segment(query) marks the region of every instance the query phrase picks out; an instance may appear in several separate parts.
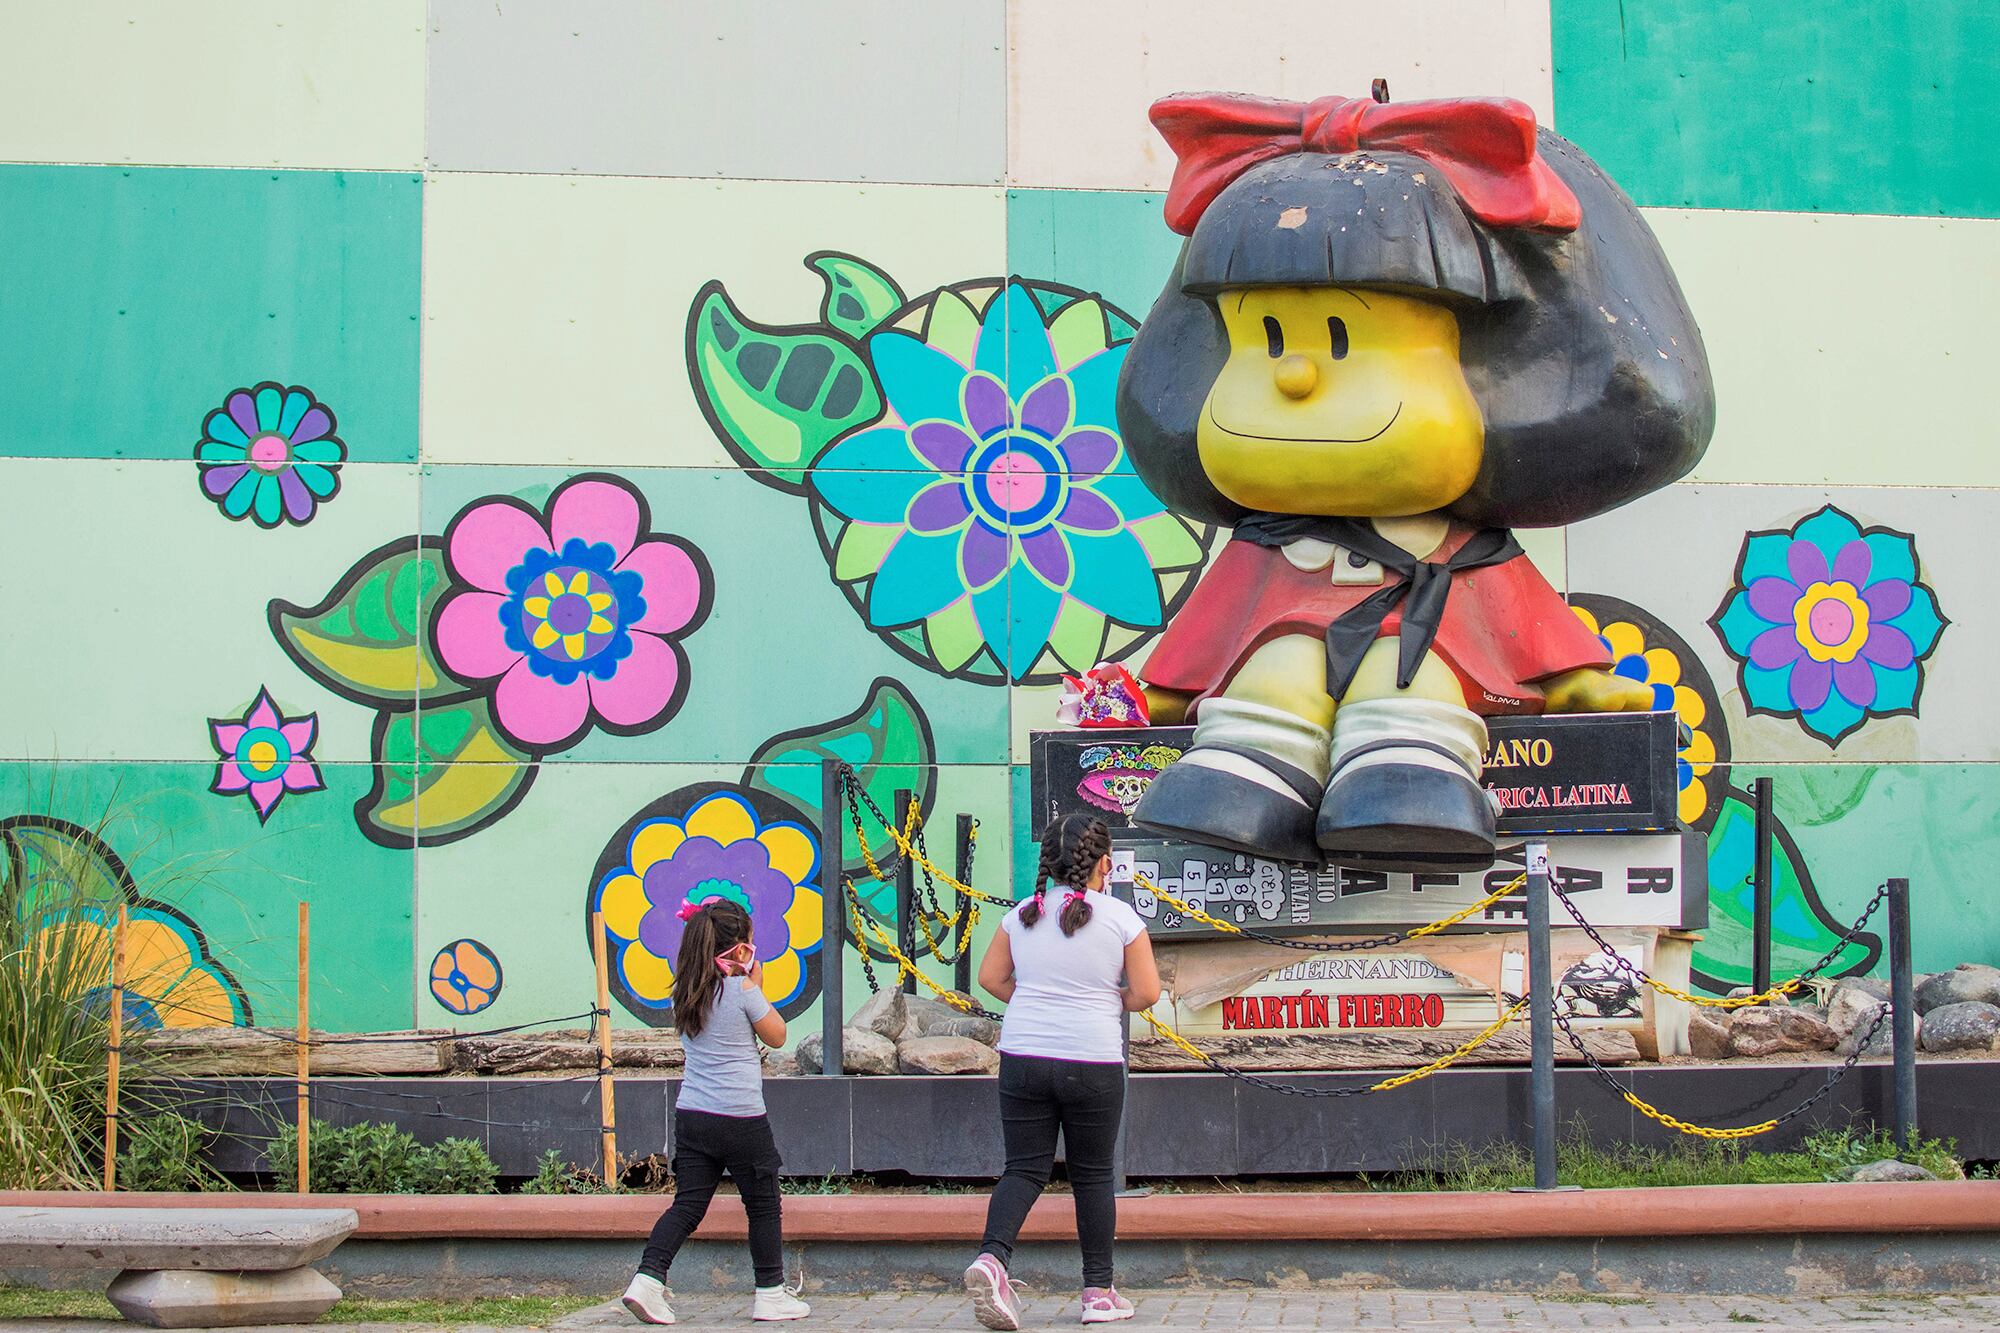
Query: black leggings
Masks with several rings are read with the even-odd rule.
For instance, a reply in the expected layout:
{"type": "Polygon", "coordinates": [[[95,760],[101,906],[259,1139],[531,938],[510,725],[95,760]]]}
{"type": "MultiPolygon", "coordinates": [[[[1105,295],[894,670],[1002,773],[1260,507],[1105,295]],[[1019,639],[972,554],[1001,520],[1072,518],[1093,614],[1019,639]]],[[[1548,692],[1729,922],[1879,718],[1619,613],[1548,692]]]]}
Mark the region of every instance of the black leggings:
{"type": "Polygon", "coordinates": [[[731,1117],[690,1110],[675,1111],[675,1149],[673,1160],[677,1188],[672,1205],[656,1222],[637,1271],[664,1282],[676,1253],[701,1222],[725,1170],[739,1191],[748,1219],[749,1242],[757,1287],[779,1287],[784,1281],[780,1196],[778,1176],[781,1161],[767,1116],[731,1117]]]}
{"type": "Polygon", "coordinates": [[[1007,1264],[1024,1220],[1050,1178],[1060,1128],[1074,1199],[1085,1287],[1109,1287],[1113,1281],[1113,1245],[1116,1221],[1114,1157],[1124,1098],[1125,1067],[1120,1065],[1001,1054],[999,1089],[1006,1168],[991,1197],[981,1251],[1007,1264]]]}

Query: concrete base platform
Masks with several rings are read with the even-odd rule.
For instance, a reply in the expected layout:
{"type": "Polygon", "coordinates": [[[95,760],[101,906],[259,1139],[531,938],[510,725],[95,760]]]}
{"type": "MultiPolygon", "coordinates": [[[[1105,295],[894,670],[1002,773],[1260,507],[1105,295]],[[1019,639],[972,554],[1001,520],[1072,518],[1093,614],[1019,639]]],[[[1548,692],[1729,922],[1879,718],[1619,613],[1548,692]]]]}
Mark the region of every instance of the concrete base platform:
{"type": "Polygon", "coordinates": [[[0,1206],[0,1267],[109,1268],[124,1270],[280,1271],[308,1266],[329,1255],[359,1224],[352,1208],[165,1207],[140,1195],[136,1206],[72,1207],[0,1206]]]}
{"type": "Polygon", "coordinates": [[[152,1271],[123,1273],[111,1282],[105,1294],[115,1308],[130,1321],[155,1328],[196,1328],[311,1323],[332,1308],[342,1296],[339,1288],[311,1267],[277,1272],[152,1271]]]}

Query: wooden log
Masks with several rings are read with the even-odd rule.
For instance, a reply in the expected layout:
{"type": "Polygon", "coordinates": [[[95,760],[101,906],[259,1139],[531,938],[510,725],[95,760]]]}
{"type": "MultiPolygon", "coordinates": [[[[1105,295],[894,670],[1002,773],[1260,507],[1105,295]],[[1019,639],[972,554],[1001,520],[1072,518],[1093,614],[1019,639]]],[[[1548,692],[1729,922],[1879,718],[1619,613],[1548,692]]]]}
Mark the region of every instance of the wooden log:
{"type": "MultiPolygon", "coordinates": [[[[1192,1038],[1194,1045],[1223,1064],[1254,1071],[1324,1072],[1350,1070],[1397,1070],[1417,1067],[1446,1055],[1476,1034],[1476,1028],[1316,1035],[1192,1038]]],[[[1205,1066],[1161,1038],[1132,1041],[1130,1067],[1135,1072],[1200,1072],[1205,1066]]],[[[1525,1031],[1504,1031],[1457,1062],[1461,1065],[1526,1064],[1530,1058],[1529,1036],[1525,1031]]],[[[1638,1048],[1630,1032],[1580,1027],[1578,1031],[1596,1059],[1607,1065],[1629,1063],[1638,1059],[1638,1048]]],[[[1555,1054],[1559,1063],[1581,1063],[1581,1059],[1567,1043],[1558,1043],[1555,1054]]]]}
{"type": "MultiPolygon", "coordinates": [[[[184,1076],[296,1075],[298,1051],[295,1034],[258,1028],[216,1027],[184,1029],[162,1029],[148,1034],[144,1055],[150,1072],[184,1076]]],[[[380,1035],[365,1042],[344,1042],[342,1035],[311,1030],[308,1039],[316,1043],[311,1050],[313,1075],[424,1075],[449,1071],[449,1031],[432,1030],[380,1035]]]]}
{"type": "MultiPolygon", "coordinates": [[[[567,1029],[543,1033],[462,1039],[452,1043],[452,1067],[459,1072],[497,1075],[595,1069],[599,1054],[598,1044],[587,1030],[567,1029]]],[[[684,1053],[675,1033],[662,1030],[621,1030],[612,1055],[615,1068],[678,1069],[684,1065],[684,1053]]]]}

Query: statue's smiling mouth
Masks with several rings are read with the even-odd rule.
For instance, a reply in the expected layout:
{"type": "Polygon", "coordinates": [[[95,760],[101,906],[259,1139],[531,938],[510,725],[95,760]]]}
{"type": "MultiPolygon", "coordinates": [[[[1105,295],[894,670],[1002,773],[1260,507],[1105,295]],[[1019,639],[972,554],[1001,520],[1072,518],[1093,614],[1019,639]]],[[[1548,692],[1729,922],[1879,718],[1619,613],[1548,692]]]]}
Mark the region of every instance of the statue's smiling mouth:
{"type": "Polygon", "coordinates": [[[1343,438],[1335,437],[1309,437],[1298,435],[1266,435],[1237,430],[1224,425],[1215,417],[1212,401],[1208,408],[1209,420],[1218,430],[1238,438],[1290,443],[1365,443],[1378,439],[1390,429],[1399,419],[1402,403],[1398,404],[1388,421],[1372,434],[1364,437],[1343,438]]]}

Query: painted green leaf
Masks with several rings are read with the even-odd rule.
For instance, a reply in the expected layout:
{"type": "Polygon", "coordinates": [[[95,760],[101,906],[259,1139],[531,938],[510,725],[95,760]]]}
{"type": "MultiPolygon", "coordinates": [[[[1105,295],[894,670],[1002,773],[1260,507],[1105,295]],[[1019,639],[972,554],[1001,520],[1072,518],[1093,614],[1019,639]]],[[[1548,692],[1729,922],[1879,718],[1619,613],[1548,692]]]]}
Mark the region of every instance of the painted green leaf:
{"type": "MultiPolygon", "coordinates": [[[[1754,894],[1751,886],[1755,849],[1755,813],[1748,794],[1731,787],[1708,835],[1709,921],[1694,951],[1693,968],[1701,983],[1718,992],[1751,983],[1752,970],[1754,894]]],[[[1772,848],[1773,878],[1771,972],[1775,980],[1797,975],[1831,949],[1848,923],[1834,921],[1821,901],[1807,866],[1791,836],[1780,821],[1772,848]]],[[[1824,975],[1837,976],[1871,967],[1880,954],[1880,935],[1866,932],[1844,947],[1824,975]]]]}
{"type": "MultiPolygon", "coordinates": [[[[875,680],[865,701],[856,710],[832,721],[772,737],[758,749],[742,779],[746,786],[783,797],[803,811],[818,813],[820,806],[821,763],[829,758],[843,760],[857,769],[865,789],[884,813],[894,816],[893,795],[899,789],[911,790],[919,799],[927,822],[935,805],[937,775],[934,744],[928,719],[915,699],[901,683],[887,677],[875,680]]],[[[843,818],[845,863],[871,912],[893,916],[893,885],[867,879],[865,863],[850,826],[843,818]]],[[[885,871],[896,862],[893,842],[863,805],[863,821],[870,851],[885,871]]],[[[952,853],[952,832],[931,830],[928,844],[932,861],[949,870],[952,853]]]]}
{"type": "Polygon", "coordinates": [[[405,703],[449,687],[450,679],[433,657],[425,627],[433,590],[444,581],[443,554],[435,545],[419,545],[416,537],[404,537],[362,557],[341,577],[325,600],[308,610],[274,599],[268,611],[272,631],[285,651],[305,673],[347,699],[370,705],[405,703]]]}
{"type": "Polygon", "coordinates": [[[373,739],[376,784],[356,806],[357,825],[373,841],[390,847],[410,847],[421,832],[422,842],[432,846],[465,838],[501,818],[524,796],[537,767],[498,734],[484,696],[471,696],[378,717],[373,739]]]}
{"type": "Polygon", "coordinates": [[[91,831],[65,820],[26,814],[0,821],[0,884],[8,884],[7,897],[28,915],[34,913],[34,904],[45,901],[54,909],[64,908],[80,899],[110,908],[132,897],[134,886],[128,871],[109,847],[91,831]]]}
{"type": "Polygon", "coordinates": [[[820,273],[827,285],[820,310],[823,322],[859,342],[907,302],[904,293],[890,276],[859,258],[835,252],[822,252],[808,257],[806,265],[820,273]]]}
{"type": "Polygon", "coordinates": [[[854,344],[825,326],[769,327],[750,322],[737,311],[719,283],[711,282],[698,294],[690,310],[687,340],[688,374],[702,410],[724,446],[758,480],[782,490],[799,493],[811,462],[834,438],[881,415],[882,399],[871,370],[854,344]]]}

